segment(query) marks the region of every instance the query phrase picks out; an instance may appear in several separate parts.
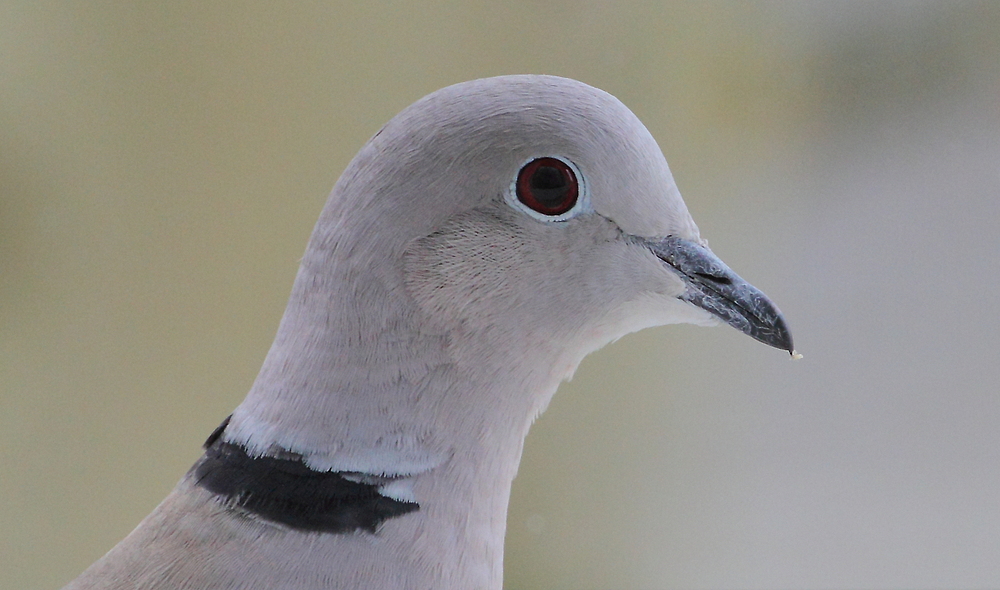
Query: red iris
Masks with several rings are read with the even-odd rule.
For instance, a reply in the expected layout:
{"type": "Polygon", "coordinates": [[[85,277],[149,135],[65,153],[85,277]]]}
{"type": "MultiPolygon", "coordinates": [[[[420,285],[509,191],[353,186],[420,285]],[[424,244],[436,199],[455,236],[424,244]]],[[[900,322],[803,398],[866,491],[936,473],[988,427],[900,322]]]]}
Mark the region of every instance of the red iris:
{"type": "Polygon", "coordinates": [[[522,168],[517,178],[516,191],[518,199],[524,204],[535,211],[548,216],[558,216],[572,209],[578,200],[579,188],[576,176],[568,164],[556,158],[542,157],[531,161],[522,168]]]}

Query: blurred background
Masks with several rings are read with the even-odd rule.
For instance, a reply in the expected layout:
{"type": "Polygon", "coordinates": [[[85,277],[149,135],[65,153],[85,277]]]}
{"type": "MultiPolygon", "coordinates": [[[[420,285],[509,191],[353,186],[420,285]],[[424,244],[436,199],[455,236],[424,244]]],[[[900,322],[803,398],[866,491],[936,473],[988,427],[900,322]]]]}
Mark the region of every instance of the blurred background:
{"type": "Polygon", "coordinates": [[[336,178],[361,145],[401,108],[437,88],[467,79],[509,73],[548,73],[576,78],[614,93],[646,123],[667,156],[688,206],[716,253],[783,307],[804,360],[797,362],[728,328],[665,327],[634,334],[589,357],[532,430],[513,493],[506,558],[506,589],[648,590],[688,588],[997,588],[1000,579],[1000,4],[971,2],[509,3],[108,2],[5,1],[0,9],[0,589],[57,589],[115,544],[152,509],[200,454],[201,441],[244,397],[270,344],[310,231],[336,178]]]}

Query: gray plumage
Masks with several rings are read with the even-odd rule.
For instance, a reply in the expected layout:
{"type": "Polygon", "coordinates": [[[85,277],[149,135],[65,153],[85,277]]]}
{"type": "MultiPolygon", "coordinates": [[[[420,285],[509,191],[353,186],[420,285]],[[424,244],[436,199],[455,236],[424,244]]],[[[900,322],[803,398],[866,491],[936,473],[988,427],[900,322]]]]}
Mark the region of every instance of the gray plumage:
{"type": "MultiPolygon", "coordinates": [[[[371,530],[308,531],[259,513],[246,500],[257,480],[239,481],[231,498],[210,490],[194,468],[135,530],[66,589],[409,589],[501,589],[503,545],[508,498],[528,427],[586,354],[627,333],[649,326],[683,322],[712,325],[719,317],[760,340],[791,351],[791,341],[780,315],[761,293],[738,278],[708,250],[682,200],[658,145],[638,119],[613,96],[577,81],[547,76],[509,76],[462,83],[433,93],[400,112],[364,146],[339,179],[315,227],[274,342],[253,387],[209,448],[235,450],[242,465],[262,458],[305,474],[334,474],[375,500],[420,508],[387,517],[371,530]],[[540,157],[557,158],[573,171],[580,192],[574,208],[560,215],[544,215],[523,204],[515,184],[522,167],[540,157]]],[[[335,497],[331,511],[350,503],[335,497]]]]}

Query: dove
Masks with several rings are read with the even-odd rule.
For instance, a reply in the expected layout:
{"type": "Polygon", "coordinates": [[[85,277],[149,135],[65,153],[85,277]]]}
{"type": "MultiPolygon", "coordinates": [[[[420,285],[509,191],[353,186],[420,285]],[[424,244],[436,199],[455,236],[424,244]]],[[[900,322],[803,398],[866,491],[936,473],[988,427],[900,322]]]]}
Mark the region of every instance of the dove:
{"type": "Polygon", "coordinates": [[[203,455],[159,506],[127,537],[68,585],[66,589],[256,589],[501,590],[508,499],[529,427],[587,354],[635,330],[675,323],[728,324],[759,341],[795,354],[787,325],[776,305],[712,254],[686,208],[659,146],[638,118],[614,96],[580,82],[555,76],[513,75],[457,83],[422,98],[395,116],[363,146],[334,186],[309,241],[276,337],[246,398],[207,439],[203,455]]]}

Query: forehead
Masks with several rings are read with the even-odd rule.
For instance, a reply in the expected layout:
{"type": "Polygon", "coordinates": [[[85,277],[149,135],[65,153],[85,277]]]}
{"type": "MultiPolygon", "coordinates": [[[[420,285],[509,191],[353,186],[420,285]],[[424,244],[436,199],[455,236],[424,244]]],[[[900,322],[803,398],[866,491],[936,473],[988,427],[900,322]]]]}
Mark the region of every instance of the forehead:
{"type": "Polygon", "coordinates": [[[560,149],[580,158],[596,158],[645,141],[645,129],[635,116],[619,101],[608,93],[576,81],[548,76],[506,76],[457,84],[428,95],[403,111],[385,126],[384,132],[405,144],[420,144],[440,152],[442,156],[462,155],[466,157],[480,155],[496,158],[505,152],[560,149]]]}

